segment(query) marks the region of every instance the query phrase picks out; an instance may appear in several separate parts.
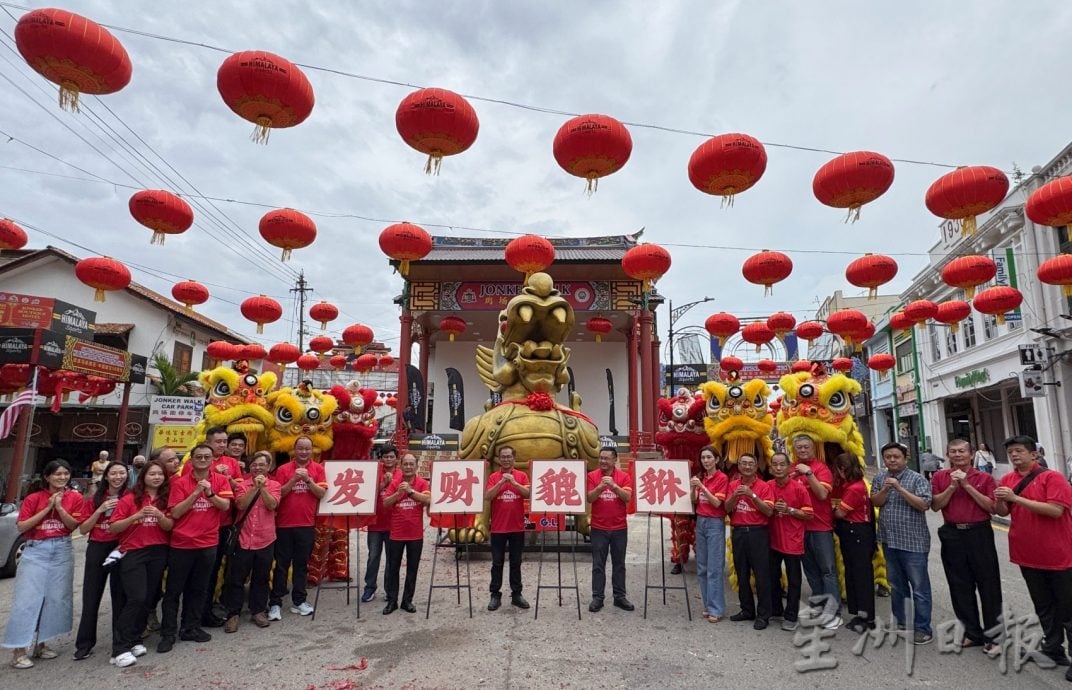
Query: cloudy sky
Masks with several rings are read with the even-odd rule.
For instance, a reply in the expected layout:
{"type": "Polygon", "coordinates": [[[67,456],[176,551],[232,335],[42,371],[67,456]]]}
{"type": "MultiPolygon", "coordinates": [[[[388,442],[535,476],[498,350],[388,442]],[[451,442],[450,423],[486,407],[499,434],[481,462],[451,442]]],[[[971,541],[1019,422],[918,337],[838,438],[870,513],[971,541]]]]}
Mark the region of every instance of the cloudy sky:
{"type": "MultiPolygon", "coordinates": [[[[61,6],[104,24],[222,49],[226,52],[114,29],[135,65],[131,84],[117,95],[87,99],[81,116],[58,111],[54,87],[29,69],[13,51],[14,18],[0,12],[0,215],[16,218],[63,239],[30,230],[31,246],[57,244],[80,256],[96,253],[209,283],[215,298],[199,310],[248,334],[253,330],[238,312],[237,302],[259,291],[287,300],[287,317],[265,331],[266,344],[292,336],[290,293],[295,270],[304,270],[317,299],[329,299],[343,309],[337,330],[357,320],[370,324],[387,344],[397,344],[397,309],[390,301],[402,288],[376,245],[386,221],[423,222],[432,234],[476,235],[433,225],[564,236],[622,234],[646,227],[645,240],[667,245],[675,261],[658,288],[678,304],[708,295],[717,299],[711,310],[696,308],[682,323],[700,324],[713,309],[758,316],[784,309],[805,318],[836,288],[858,294],[844,279],[844,265],[866,251],[894,254],[902,269],[891,289],[900,290],[922,268],[940,222],[923,205],[924,190],[947,168],[897,162],[894,186],[852,225],[812,196],[811,177],[833,155],[777,146],[781,144],[837,151],[874,150],[896,159],[996,166],[1008,171],[1045,163],[1069,143],[1072,4],[1064,0],[866,3],[852,2],[405,2],[320,3],[276,1],[148,3],[70,0],[61,6]],[[768,144],[769,165],[763,179],[727,210],[689,184],[685,166],[704,136],[631,125],[634,151],[628,164],[586,199],[583,181],[560,170],[551,154],[552,137],[568,117],[474,99],[481,133],[470,151],[444,161],[440,177],[423,175],[423,157],[403,143],[394,127],[394,110],[412,88],[374,80],[447,88],[468,95],[570,113],[602,112],[627,122],[703,133],[746,132],[768,144]],[[252,126],[229,111],[216,91],[215,72],[229,51],[268,49],[297,63],[374,78],[360,79],[307,67],[317,104],[305,124],[273,133],[268,147],[249,142],[252,126]],[[171,188],[246,203],[200,202],[194,229],[157,248],[126,210],[130,187],[171,188]],[[318,222],[318,241],[284,266],[257,233],[263,205],[303,209],[318,222]],[[761,247],[789,252],[795,272],[768,297],[741,277],[740,263],[761,247]]],[[[175,277],[135,269],[134,279],[168,295],[175,277]]],[[[0,2],[17,19],[26,6],[0,2]]]]}

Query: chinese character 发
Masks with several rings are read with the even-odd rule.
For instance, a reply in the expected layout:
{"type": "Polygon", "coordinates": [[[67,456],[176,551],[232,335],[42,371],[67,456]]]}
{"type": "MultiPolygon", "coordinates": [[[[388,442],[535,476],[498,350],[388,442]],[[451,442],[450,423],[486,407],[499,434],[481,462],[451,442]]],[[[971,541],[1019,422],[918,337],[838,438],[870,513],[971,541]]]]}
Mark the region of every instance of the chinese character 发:
{"type": "Polygon", "coordinates": [[[640,485],[639,495],[642,500],[650,504],[660,504],[666,502],[672,503],[681,497],[685,496],[686,492],[681,488],[681,478],[671,471],[663,469],[656,471],[653,467],[649,469],[639,477],[640,485]]]}
{"type": "Polygon", "coordinates": [[[1032,660],[1041,668],[1050,669],[1055,667],[1056,663],[1040,649],[1043,639],[1043,634],[1037,615],[1032,614],[1018,618],[1007,604],[1005,607],[997,625],[983,633],[994,640],[1000,646],[999,670],[1002,675],[1007,673],[1009,652],[1012,651],[1013,670],[1018,673],[1027,661],[1032,660]]]}
{"type": "Polygon", "coordinates": [[[803,615],[798,620],[799,626],[792,640],[794,647],[798,647],[803,658],[794,661],[794,669],[799,673],[804,673],[812,671],[833,669],[838,666],[838,661],[831,653],[831,644],[828,639],[835,637],[837,631],[824,629],[819,618],[803,615]]]}
{"type": "Polygon", "coordinates": [[[336,505],[348,504],[354,506],[356,506],[366,501],[357,495],[364,480],[362,471],[351,468],[347,468],[343,473],[337,475],[333,483],[338,489],[334,495],[329,499],[329,503],[336,505]]]}
{"type": "Polygon", "coordinates": [[[442,495],[435,503],[452,502],[460,502],[469,507],[473,504],[473,488],[479,480],[471,468],[466,468],[466,477],[462,479],[459,472],[443,472],[440,481],[440,491],[442,495]]]}
{"type": "MultiPolygon", "coordinates": [[[[856,656],[862,656],[870,639],[873,649],[879,649],[887,640],[891,648],[896,647],[899,639],[904,641],[906,661],[906,675],[911,676],[913,672],[915,646],[913,642],[913,632],[898,626],[895,620],[891,619],[889,625],[885,625],[880,617],[876,616],[875,626],[865,630],[854,645],[851,652],[856,656]]],[[[914,608],[911,598],[906,600],[906,620],[913,620],[914,608]]]]}
{"type": "Polygon", "coordinates": [[[548,505],[555,506],[578,506],[582,504],[581,498],[576,488],[576,474],[563,467],[557,472],[552,468],[548,469],[544,474],[539,477],[539,487],[537,493],[537,500],[541,501],[548,505]]]}

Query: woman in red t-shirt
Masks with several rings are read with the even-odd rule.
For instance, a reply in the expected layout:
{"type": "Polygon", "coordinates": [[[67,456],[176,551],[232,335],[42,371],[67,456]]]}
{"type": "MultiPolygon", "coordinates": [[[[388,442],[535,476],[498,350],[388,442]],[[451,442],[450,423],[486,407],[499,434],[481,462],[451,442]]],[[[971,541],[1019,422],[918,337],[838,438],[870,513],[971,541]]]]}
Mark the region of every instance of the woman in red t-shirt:
{"type": "Polygon", "coordinates": [[[724,503],[727,495],[728,479],[719,468],[721,457],[712,446],[704,446],[700,452],[700,472],[691,479],[692,497],[697,517],[695,546],[699,587],[704,605],[704,617],[711,623],[718,623],[724,614],[725,608],[724,582],[725,546],[725,513],[724,503]]]}
{"type": "Polygon", "coordinates": [[[80,533],[89,537],[85,553],[84,573],[82,589],[82,610],[76,638],[75,660],[82,660],[91,655],[97,640],[98,614],[106,583],[109,587],[111,599],[113,644],[118,630],[118,617],[125,601],[118,568],[104,566],[105,558],[118,546],[118,537],[109,530],[110,518],[120,499],[128,490],[128,468],[119,461],[107,464],[102,475],[103,484],[97,484],[97,490],[86,497],[83,508],[83,521],[79,528],[80,533]]]}
{"type": "Polygon", "coordinates": [[[875,626],[874,574],[872,560],[876,545],[869,492],[863,478],[863,469],[858,457],[851,453],[841,453],[829,464],[834,477],[831,499],[834,506],[835,530],[839,540],[844,566],[847,611],[856,615],[846,627],[859,634],[875,626]]]}
{"type": "Polygon", "coordinates": [[[70,467],[65,460],[53,460],[46,465],[42,473],[44,487],[26,496],[22,503],[16,524],[18,531],[27,538],[17,573],[3,645],[14,650],[13,667],[19,669],[31,668],[35,664],[25,652],[37,641],[32,657],[42,659],[55,659],[58,653],[44,645],[47,641],[71,632],[73,617],[73,555],[70,534],[80,523],[84,500],[80,494],[67,488],[71,473],[70,467]]]}
{"type": "Polygon", "coordinates": [[[146,465],[133,489],[120,500],[112,516],[110,530],[119,536],[119,549],[123,555],[116,566],[120,571],[125,600],[118,622],[119,632],[113,639],[112,661],[119,667],[129,666],[147,651],[142,640],[149,614],[149,602],[156,600],[167,561],[169,533],[175,522],[165,514],[168,501],[167,466],[161,460],[153,460],[146,465]]]}

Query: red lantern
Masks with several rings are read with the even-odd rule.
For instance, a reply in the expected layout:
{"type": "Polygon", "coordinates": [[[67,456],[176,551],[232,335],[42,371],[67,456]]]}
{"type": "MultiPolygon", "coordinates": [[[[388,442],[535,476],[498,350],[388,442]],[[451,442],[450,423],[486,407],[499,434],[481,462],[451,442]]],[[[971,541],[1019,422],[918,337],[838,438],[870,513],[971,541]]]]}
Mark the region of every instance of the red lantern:
{"type": "Polygon", "coordinates": [[[857,151],[838,156],[821,167],[817,172],[813,180],[813,193],[820,202],[831,207],[848,209],[848,220],[854,222],[859,219],[861,206],[875,200],[888,190],[894,179],[894,165],[888,158],[878,153],[867,151],[857,151]]]}
{"type": "Polygon", "coordinates": [[[1066,226],[1066,239],[1072,242],[1072,178],[1067,176],[1054,179],[1036,190],[1029,196],[1025,205],[1025,213],[1034,224],[1055,227],[1066,226]]]}
{"type": "Polygon", "coordinates": [[[172,295],[175,300],[183,304],[188,312],[193,312],[193,306],[203,304],[209,299],[210,295],[209,290],[203,285],[195,281],[189,280],[176,283],[172,288],[172,295]]]}
{"type": "Polygon", "coordinates": [[[277,301],[264,295],[249,297],[240,304],[240,311],[245,318],[256,323],[258,335],[262,333],[264,324],[277,321],[283,314],[282,308],[277,301]]]}
{"type": "Polygon", "coordinates": [[[206,351],[209,356],[218,361],[225,361],[237,358],[239,346],[225,341],[211,341],[206,347],[206,351]]]}
{"type": "Polygon", "coordinates": [[[613,330],[613,323],[607,318],[597,316],[587,320],[585,325],[587,330],[595,335],[596,342],[602,342],[603,336],[609,333],[613,330]]]}
{"type": "Polygon", "coordinates": [[[971,312],[971,307],[967,302],[958,300],[948,300],[937,305],[937,313],[933,318],[937,321],[949,325],[952,332],[956,333],[959,327],[959,323],[970,316],[971,312]]]}
{"type": "Polygon", "coordinates": [[[76,277],[85,284],[95,288],[95,302],[105,302],[105,291],[112,291],[125,289],[131,284],[131,275],[129,270],[121,263],[109,257],[93,257],[79,260],[75,267],[76,277]]]}
{"type": "Polygon", "coordinates": [[[395,360],[390,354],[384,354],[379,357],[378,363],[378,367],[382,370],[386,370],[394,364],[395,360]]]}
{"type": "Polygon", "coordinates": [[[599,178],[612,174],[623,167],[631,155],[632,141],[628,131],[620,121],[605,115],[589,114],[576,117],[568,121],[558,130],[553,143],[553,154],[559,165],[569,173],[587,180],[586,193],[591,194],[597,190],[599,178]]]}
{"type": "Polygon", "coordinates": [[[294,363],[302,354],[295,344],[289,343],[278,343],[270,348],[267,354],[267,360],[273,363],[284,365],[294,363]]]}
{"type": "Polygon", "coordinates": [[[852,309],[841,309],[828,315],[826,328],[830,332],[842,338],[848,344],[853,344],[853,334],[864,331],[870,321],[862,312],[852,309]]]}
{"type": "Polygon", "coordinates": [[[769,317],[766,322],[767,326],[771,329],[779,340],[784,342],[784,336],[788,333],[793,330],[796,325],[796,319],[790,314],[786,312],[777,312],[769,317]]]}
{"type": "Polygon", "coordinates": [[[26,233],[22,228],[12,221],[8,219],[0,219],[0,251],[7,250],[17,250],[22,248],[28,243],[28,237],[26,233]]]}
{"type": "Polygon", "coordinates": [[[433,244],[431,236],[421,227],[407,222],[387,226],[379,235],[379,245],[384,254],[390,258],[399,261],[399,273],[404,276],[408,275],[410,262],[422,259],[431,251],[433,244]]]}
{"type": "Polygon", "coordinates": [[[755,351],[760,352],[763,345],[768,343],[775,338],[775,332],[769,328],[765,322],[753,322],[744,325],[741,330],[741,338],[747,342],[756,346],[755,351]]]}
{"type": "Polygon", "coordinates": [[[303,371],[312,371],[318,369],[320,366],[320,358],[314,354],[307,353],[299,356],[296,362],[297,367],[303,371]]]}
{"type": "Polygon", "coordinates": [[[262,237],[270,244],[283,250],[281,256],[282,261],[290,260],[292,250],[306,247],[313,243],[317,234],[317,229],[313,220],[301,212],[288,208],[270,211],[263,216],[259,223],[259,230],[262,237]]]}
{"type": "Polygon", "coordinates": [[[745,279],[752,283],[765,286],[764,295],[772,294],[772,288],[774,284],[783,280],[791,274],[793,266],[791,259],[783,253],[775,251],[764,250],[747,259],[742,267],[742,273],[745,279]]]}
{"type": "Polygon", "coordinates": [[[891,281],[896,275],[898,271],[898,266],[895,260],[885,255],[868,253],[862,257],[851,262],[846,269],[845,274],[847,281],[856,287],[868,288],[868,299],[873,300],[877,298],[879,287],[891,281]]]}
{"type": "Polygon", "coordinates": [[[777,371],[778,364],[773,360],[764,358],[759,360],[756,364],[758,370],[763,373],[768,374],[772,374],[777,371]]]}
{"type": "Polygon", "coordinates": [[[397,397],[391,395],[386,398],[385,404],[390,407],[396,407],[398,402],[397,397]]]}
{"type": "Polygon", "coordinates": [[[315,320],[320,322],[321,330],[326,330],[327,324],[338,317],[339,311],[337,307],[325,301],[321,301],[310,308],[309,313],[310,317],[315,320]]]}
{"type": "Polygon", "coordinates": [[[968,166],[959,168],[941,177],[932,184],[926,193],[925,202],[928,209],[938,217],[961,221],[962,235],[973,235],[976,230],[976,216],[992,210],[1002,202],[1009,189],[1009,180],[1001,170],[988,166],[968,166]]]}
{"type": "Polygon", "coordinates": [[[266,51],[243,51],[230,56],[220,66],[217,76],[217,88],[224,101],[233,112],[256,125],[252,138],[254,142],[267,144],[271,129],[291,127],[302,123],[311,113],[315,101],[312,86],[302,71],[295,65],[284,58],[266,51]]]}
{"type": "Polygon", "coordinates": [[[831,364],[831,368],[840,372],[848,372],[852,370],[853,364],[852,358],[840,357],[833,360],[831,364]]]}
{"type": "Polygon", "coordinates": [[[322,335],[310,339],[308,348],[321,355],[322,355],[332,350],[334,346],[334,342],[332,338],[322,335]]]}
{"type": "Polygon", "coordinates": [[[396,128],[407,145],[428,156],[424,172],[438,175],[443,157],[464,152],[475,142],[479,129],[479,122],[475,111],[465,98],[449,90],[436,88],[425,88],[412,93],[401,102],[396,112],[396,128]]]}
{"type": "Polygon", "coordinates": [[[1062,254],[1041,263],[1037,270],[1037,277],[1045,284],[1062,286],[1063,292],[1066,297],[1072,297],[1072,254],[1062,254]]]}
{"type": "Polygon", "coordinates": [[[941,278],[947,285],[964,289],[966,298],[970,299],[974,296],[975,290],[978,286],[987,283],[995,277],[997,269],[996,263],[988,257],[980,255],[969,255],[956,258],[952,260],[944,266],[941,272],[941,278]]]}
{"type": "Polygon", "coordinates": [[[258,344],[246,344],[248,345],[239,346],[236,352],[236,359],[240,359],[250,361],[258,360],[266,358],[267,353],[264,347],[258,344]]]}
{"type": "Polygon", "coordinates": [[[530,234],[513,239],[505,247],[505,260],[514,270],[524,273],[526,282],[532,273],[544,271],[553,263],[555,256],[555,250],[552,244],[545,238],[530,234]]]}
{"type": "Polygon", "coordinates": [[[82,16],[61,9],[38,9],[23,15],[16,25],[14,35],[17,49],[31,67],[47,79],[60,86],[59,104],[62,109],[78,111],[79,94],[107,95],[119,91],[129,83],[132,72],[131,62],[124,48],[114,36],[101,26],[82,16]]]}
{"type": "Polygon", "coordinates": [[[719,339],[719,344],[724,347],[728,338],[737,333],[740,329],[740,321],[734,316],[725,312],[719,312],[708,317],[705,322],[705,328],[710,335],[719,339]]]}
{"type": "Polygon", "coordinates": [[[375,355],[369,354],[363,354],[355,359],[353,366],[355,370],[361,373],[365,373],[372,370],[377,365],[377,359],[375,355]]]}
{"type": "Polygon", "coordinates": [[[871,356],[868,360],[867,364],[870,369],[880,372],[885,372],[891,370],[895,365],[895,358],[890,353],[879,353],[871,356]]]}
{"type": "Polygon", "coordinates": [[[467,325],[464,319],[453,316],[448,316],[441,319],[439,323],[439,329],[449,335],[449,340],[453,343],[457,334],[465,333],[467,325]]]}
{"type": "Polygon", "coordinates": [[[626,251],[621,261],[623,270],[630,278],[643,281],[642,290],[645,294],[651,290],[651,285],[664,275],[669,269],[671,265],[671,257],[668,251],[656,244],[647,243],[635,246],[626,251]]]}
{"type": "Polygon", "coordinates": [[[796,361],[791,365],[790,370],[792,373],[811,372],[813,367],[812,361],[801,359],[796,361]]]}
{"type": "Polygon", "coordinates": [[[906,316],[904,312],[900,311],[901,312],[896,312],[890,316],[889,323],[892,329],[902,331],[909,331],[914,327],[914,322],[906,316]]]}
{"type": "Polygon", "coordinates": [[[856,344],[855,350],[859,351],[862,350],[862,344],[874,336],[876,330],[874,325],[869,319],[864,326],[860,329],[851,333],[850,336],[851,341],[856,344]]]}
{"type": "Polygon", "coordinates": [[[693,152],[688,165],[689,179],[696,188],[705,193],[723,197],[723,205],[732,206],[735,195],[752,187],[761,177],[766,169],[767,157],[764,147],[757,139],[743,133],[731,133],[716,136],[703,143],[693,152]]]}
{"type": "Polygon", "coordinates": [[[355,348],[355,349],[363,347],[373,342],[374,336],[372,329],[362,324],[354,324],[345,328],[342,334],[342,339],[345,344],[355,348]]]}
{"type": "Polygon", "coordinates": [[[167,234],[175,235],[183,233],[191,227],[194,217],[191,207],[182,199],[173,193],[162,190],[143,190],[131,195],[127,206],[133,218],[140,224],[153,230],[150,244],[163,245],[167,234]]]}
{"type": "Polygon", "coordinates": [[[728,355],[721,358],[719,363],[720,371],[725,372],[734,372],[738,373],[743,370],[744,364],[742,360],[736,356],[728,355]]]}
{"type": "Polygon", "coordinates": [[[384,403],[382,398],[378,397],[374,400],[373,404],[375,407],[379,407],[383,406],[384,403]]]}
{"type": "Polygon", "coordinates": [[[340,371],[344,369],[347,363],[347,359],[345,355],[341,354],[335,354],[328,359],[329,363],[336,371],[340,371]]]}
{"type": "Polygon", "coordinates": [[[809,342],[822,336],[825,331],[821,323],[814,321],[808,321],[800,324],[796,327],[795,332],[798,338],[809,342]]]}
{"type": "Polygon", "coordinates": [[[972,302],[975,309],[979,312],[995,316],[998,324],[1005,324],[1005,314],[1018,308],[1024,300],[1021,292],[1015,288],[1007,286],[996,286],[984,290],[976,295],[972,302]]]}
{"type": "Polygon", "coordinates": [[[906,317],[914,323],[921,324],[927,320],[935,317],[938,312],[938,307],[934,302],[927,300],[918,300],[907,304],[903,312],[906,317]]]}

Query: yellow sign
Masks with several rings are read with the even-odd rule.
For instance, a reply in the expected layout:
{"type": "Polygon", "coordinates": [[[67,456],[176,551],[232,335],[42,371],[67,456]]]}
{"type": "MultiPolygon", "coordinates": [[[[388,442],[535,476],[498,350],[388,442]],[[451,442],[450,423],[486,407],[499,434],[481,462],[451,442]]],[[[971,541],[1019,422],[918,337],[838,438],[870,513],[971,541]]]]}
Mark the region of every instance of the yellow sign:
{"type": "Polygon", "coordinates": [[[196,439],[196,427],[191,425],[155,425],[153,433],[152,450],[171,448],[181,454],[193,446],[196,439]]]}

